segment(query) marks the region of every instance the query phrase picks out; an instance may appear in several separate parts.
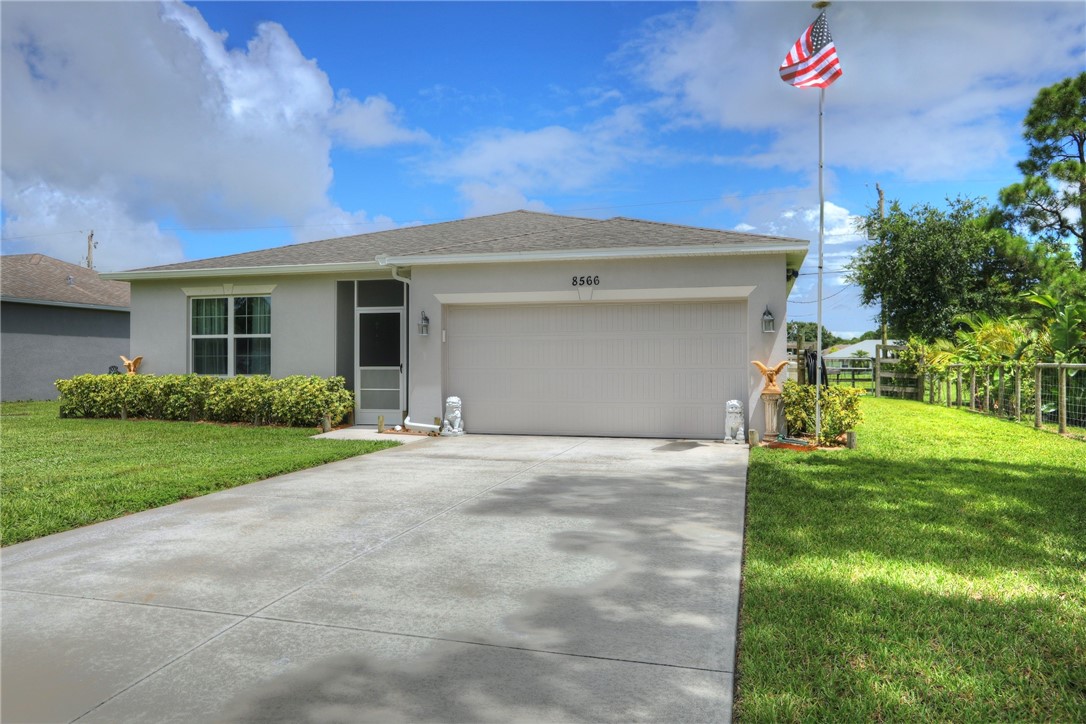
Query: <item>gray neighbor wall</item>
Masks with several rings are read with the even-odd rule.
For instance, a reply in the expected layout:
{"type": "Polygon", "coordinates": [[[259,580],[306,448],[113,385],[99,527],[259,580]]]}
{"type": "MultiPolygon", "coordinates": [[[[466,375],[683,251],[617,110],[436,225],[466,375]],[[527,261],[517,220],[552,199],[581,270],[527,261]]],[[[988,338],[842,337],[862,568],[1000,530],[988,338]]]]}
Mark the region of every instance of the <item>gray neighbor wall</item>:
{"type": "Polygon", "coordinates": [[[111,365],[122,366],[119,355],[129,356],[129,313],[127,309],[110,310],[2,301],[0,305],[0,397],[4,401],[39,400],[57,399],[58,393],[54,385],[55,380],[86,373],[106,373],[111,365]]]}

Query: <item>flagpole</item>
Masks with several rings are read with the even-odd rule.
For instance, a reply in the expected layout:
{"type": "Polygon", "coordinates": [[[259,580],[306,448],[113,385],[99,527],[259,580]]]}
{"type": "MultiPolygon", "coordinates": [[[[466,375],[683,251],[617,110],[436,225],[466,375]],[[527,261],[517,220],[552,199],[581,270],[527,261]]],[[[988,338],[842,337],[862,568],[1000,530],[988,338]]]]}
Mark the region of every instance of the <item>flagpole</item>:
{"type": "Polygon", "coordinates": [[[819,159],[818,174],[819,202],[819,215],[816,353],[815,388],[815,445],[821,436],[821,389],[824,382],[822,368],[823,364],[822,313],[823,289],[825,204],[824,185],[824,108],[825,88],[843,74],[825,17],[825,10],[831,3],[826,0],[818,0],[812,6],[823,11],[799,38],[785,57],[778,71],[783,81],[800,88],[816,87],[820,88],[818,126],[819,159]]]}
{"type": "Polygon", "coordinates": [[[815,446],[819,444],[821,425],[821,413],[820,402],[822,382],[822,352],[823,348],[822,335],[823,266],[824,216],[824,189],[823,180],[824,158],[824,146],[823,123],[825,88],[820,88],[818,122],[819,161],[818,172],[819,204],[818,272],[817,283],[817,325],[816,334],[817,356],[815,379],[816,386],[815,403],[815,446]]]}

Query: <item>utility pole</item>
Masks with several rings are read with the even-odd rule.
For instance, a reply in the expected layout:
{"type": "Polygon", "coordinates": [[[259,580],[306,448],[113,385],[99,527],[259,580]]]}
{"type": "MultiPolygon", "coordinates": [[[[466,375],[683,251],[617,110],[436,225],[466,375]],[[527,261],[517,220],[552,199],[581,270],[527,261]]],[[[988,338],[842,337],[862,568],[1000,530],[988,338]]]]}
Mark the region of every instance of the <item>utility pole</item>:
{"type": "Polygon", "coordinates": [[[93,269],[93,249],[98,245],[93,241],[94,235],[93,229],[91,230],[87,238],[87,269],[93,269]]]}
{"type": "MultiPolygon", "coordinates": [[[[881,327],[882,335],[882,344],[884,347],[888,345],[888,339],[884,296],[880,293],[880,314],[882,323],[881,327]]],[[[885,217],[885,207],[884,192],[881,188],[878,182],[875,183],[878,194],[879,204],[880,221],[884,221],[885,217]]],[[[881,245],[885,242],[881,228],[880,227],[879,241],[881,245]]]]}

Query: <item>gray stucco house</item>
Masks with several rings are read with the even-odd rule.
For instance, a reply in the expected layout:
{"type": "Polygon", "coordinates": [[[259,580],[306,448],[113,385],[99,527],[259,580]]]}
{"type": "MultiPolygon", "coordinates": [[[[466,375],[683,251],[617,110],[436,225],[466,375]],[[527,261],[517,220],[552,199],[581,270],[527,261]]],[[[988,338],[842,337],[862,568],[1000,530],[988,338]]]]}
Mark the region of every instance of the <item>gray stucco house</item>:
{"type": "Polygon", "coordinates": [[[132,353],[144,356],[144,373],[342,375],[356,395],[356,421],[397,423],[404,412],[421,423],[442,416],[446,396],[462,397],[465,428],[470,432],[722,438],[726,401],[741,399],[752,427],[762,430],[761,376],[750,362],[785,359],[786,297],[808,249],[808,241],[618,218],[600,220],[518,211],[496,215],[392,230],[109,274],[132,285],[132,353]],[[778,321],[773,332],[762,332],[766,310],[778,321]]]}
{"type": "Polygon", "coordinates": [[[0,256],[0,395],[4,401],[56,399],[58,393],[54,385],[55,380],[85,373],[106,373],[111,365],[122,365],[119,356],[129,354],[129,284],[103,279],[92,270],[39,254],[0,256]]]}

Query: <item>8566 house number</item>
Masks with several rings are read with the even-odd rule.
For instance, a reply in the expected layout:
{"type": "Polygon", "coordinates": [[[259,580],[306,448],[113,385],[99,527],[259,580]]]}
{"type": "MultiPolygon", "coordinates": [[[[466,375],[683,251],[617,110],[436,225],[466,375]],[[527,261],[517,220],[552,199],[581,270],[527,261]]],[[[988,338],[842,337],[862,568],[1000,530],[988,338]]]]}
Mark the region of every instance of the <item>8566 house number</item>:
{"type": "Polygon", "coordinates": [[[600,277],[597,275],[576,276],[572,276],[572,286],[576,287],[581,286],[596,286],[600,284],[600,277]]]}

